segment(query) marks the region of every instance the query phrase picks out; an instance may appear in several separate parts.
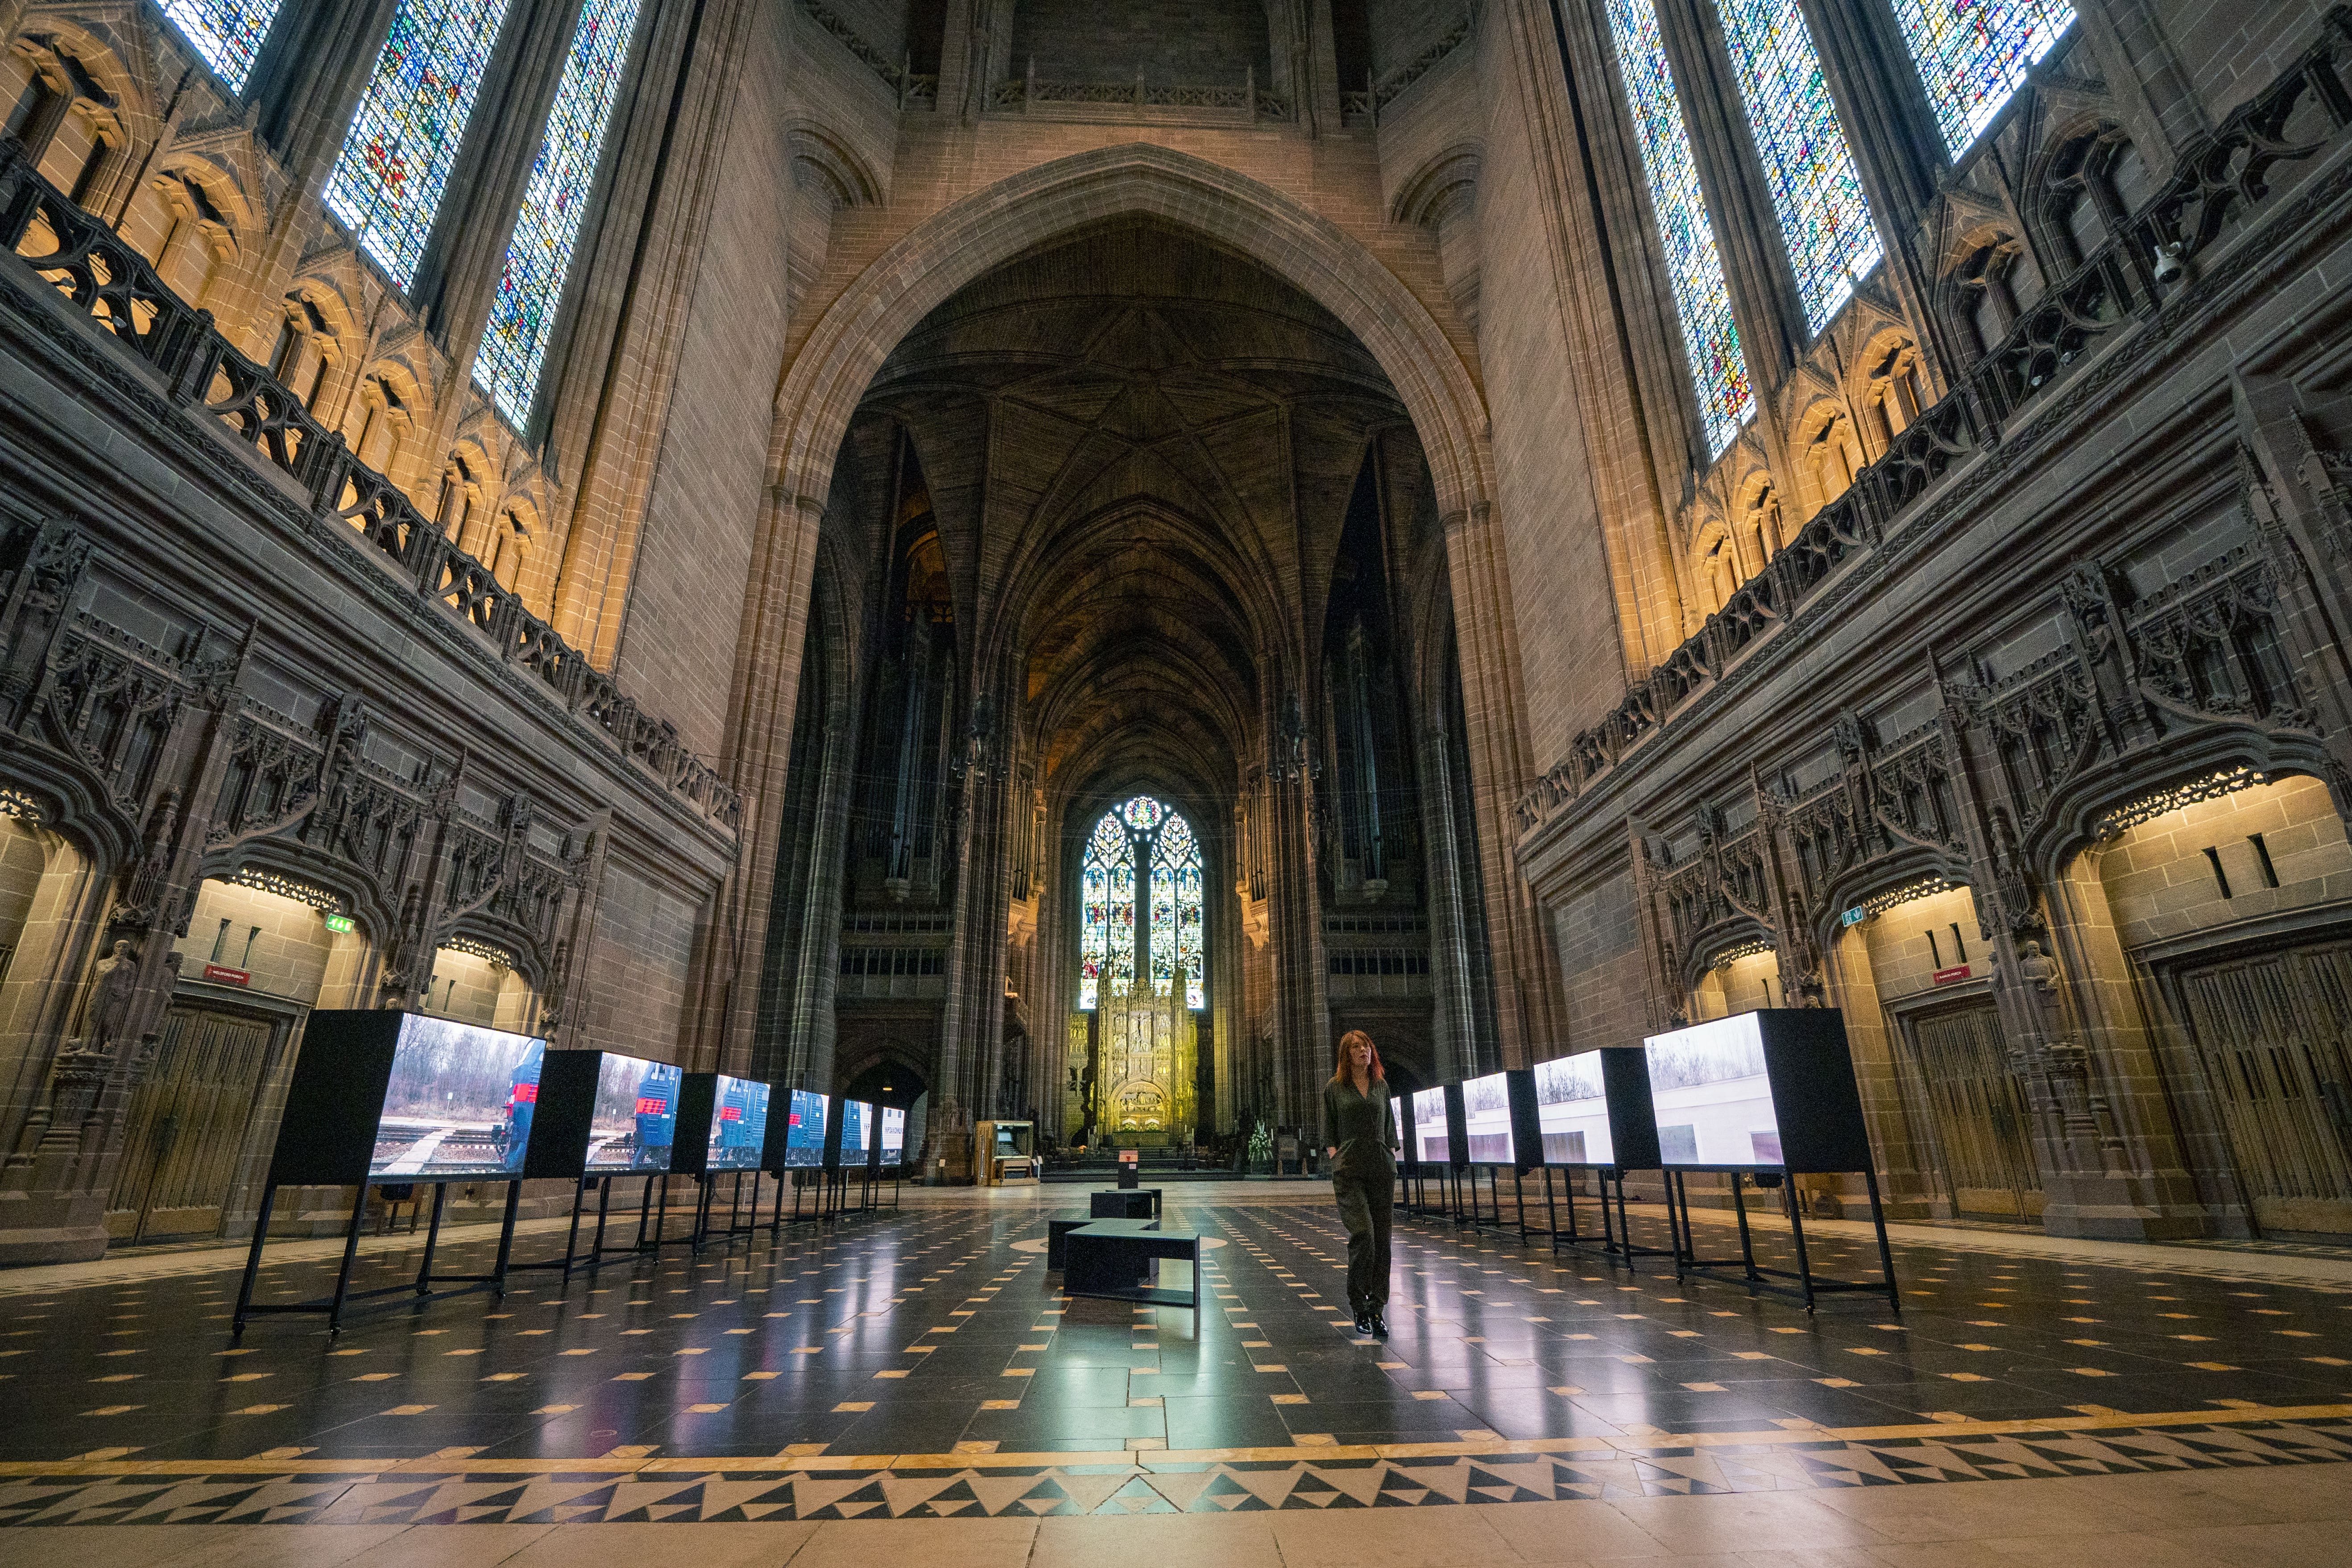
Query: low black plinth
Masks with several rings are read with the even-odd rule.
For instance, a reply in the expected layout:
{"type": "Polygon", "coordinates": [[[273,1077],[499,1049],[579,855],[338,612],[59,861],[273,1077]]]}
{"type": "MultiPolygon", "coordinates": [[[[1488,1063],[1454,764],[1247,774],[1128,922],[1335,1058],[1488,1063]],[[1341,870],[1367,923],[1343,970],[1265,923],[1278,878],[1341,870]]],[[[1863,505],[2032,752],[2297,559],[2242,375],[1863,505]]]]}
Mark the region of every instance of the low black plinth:
{"type": "Polygon", "coordinates": [[[1064,1234],[1064,1290],[1070,1295],[1183,1308],[1192,1312],[1194,1335],[1197,1340],[1200,1310],[1200,1237],[1194,1233],[1160,1231],[1155,1219],[1099,1219],[1071,1228],[1064,1234]],[[1177,1259],[1192,1265],[1188,1289],[1178,1290],[1143,1282],[1158,1260],[1177,1259]]]}
{"type": "Polygon", "coordinates": [[[1097,1191],[1089,1194],[1091,1217],[1097,1219],[1160,1218],[1161,1214],[1161,1188],[1125,1190],[1097,1191]]]}

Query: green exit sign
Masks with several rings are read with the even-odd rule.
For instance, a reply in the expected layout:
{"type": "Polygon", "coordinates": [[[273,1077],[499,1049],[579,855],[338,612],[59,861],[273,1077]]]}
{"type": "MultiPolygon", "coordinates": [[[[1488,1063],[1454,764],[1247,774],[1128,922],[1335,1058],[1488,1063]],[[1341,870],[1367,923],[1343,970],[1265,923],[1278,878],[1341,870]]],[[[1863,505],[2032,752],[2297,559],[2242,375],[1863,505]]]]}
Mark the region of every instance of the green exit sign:
{"type": "Polygon", "coordinates": [[[330,912],[324,915],[324,923],[329,931],[338,933],[349,933],[356,928],[352,917],[342,913],[330,912]]]}

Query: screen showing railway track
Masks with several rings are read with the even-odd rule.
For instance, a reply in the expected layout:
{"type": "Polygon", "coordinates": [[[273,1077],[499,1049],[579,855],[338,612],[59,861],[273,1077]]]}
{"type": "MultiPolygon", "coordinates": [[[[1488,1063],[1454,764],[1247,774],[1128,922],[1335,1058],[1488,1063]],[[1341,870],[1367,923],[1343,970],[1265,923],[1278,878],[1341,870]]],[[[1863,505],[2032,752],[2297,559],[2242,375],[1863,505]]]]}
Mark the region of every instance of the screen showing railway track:
{"type": "Polygon", "coordinates": [[[538,1095],[546,1047],[541,1039],[446,1019],[410,1015],[403,1019],[379,1118],[369,1173],[371,1179],[437,1181],[469,1177],[501,1179],[520,1175],[538,1095]]]}
{"type": "Polygon", "coordinates": [[[706,1169],[709,1171],[757,1170],[764,1149],[771,1092],[769,1084],[721,1075],[717,1075],[714,1105],[709,1138],[706,1169]]]}
{"type": "Polygon", "coordinates": [[[1538,1063],[1533,1071],[1545,1163],[1556,1165],[1588,1163],[1607,1165],[1614,1159],[1601,1053],[1591,1051],[1538,1063]]]}
{"type": "Polygon", "coordinates": [[[593,1110],[586,1165],[590,1173],[661,1173],[670,1169],[681,1069],[674,1065],[604,1052],[593,1110]]]}

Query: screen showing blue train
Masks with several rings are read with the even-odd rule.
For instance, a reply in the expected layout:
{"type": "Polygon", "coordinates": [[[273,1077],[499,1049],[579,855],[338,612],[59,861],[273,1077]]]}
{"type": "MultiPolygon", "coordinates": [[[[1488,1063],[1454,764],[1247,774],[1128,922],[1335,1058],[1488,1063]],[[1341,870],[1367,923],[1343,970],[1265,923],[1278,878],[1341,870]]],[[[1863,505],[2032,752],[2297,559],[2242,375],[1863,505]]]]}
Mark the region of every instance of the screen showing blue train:
{"type": "Polygon", "coordinates": [[[828,1101],[826,1096],[796,1089],[791,1094],[785,1166],[816,1168],[822,1165],[827,1126],[828,1101]]]}
{"type": "Polygon", "coordinates": [[[606,1052],[603,1059],[592,1117],[587,1167],[591,1172],[666,1173],[671,1165],[677,1097],[682,1079],[681,1068],[671,1065],[606,1052]]]}
{"type": "Polygon", "coordinates": [[[764,1149],[771,1089],[768,1084],[719,1074],[716,1078],[715,1094],[705,1169],[711,1171],[757,1170],[764,1149]]]}
{"type": "Polygon", "coordinates": [[[538,1096],[546,1043],[541,1039],[444,1019],[411,1015],[401,1025],[369,1168],[371,1178],[432,1181],[454,1178],[505,1178],[520,1174],[538,1096]]]}
{"type": "Polygon", "coordinates": [[[858,1169],[866,1165],[874,1125],[873,1107],[865,1101],[844,1100],[841,1107],[842,1136],[839,1150],[839,1163],[843,1168],[858,1169]]]}

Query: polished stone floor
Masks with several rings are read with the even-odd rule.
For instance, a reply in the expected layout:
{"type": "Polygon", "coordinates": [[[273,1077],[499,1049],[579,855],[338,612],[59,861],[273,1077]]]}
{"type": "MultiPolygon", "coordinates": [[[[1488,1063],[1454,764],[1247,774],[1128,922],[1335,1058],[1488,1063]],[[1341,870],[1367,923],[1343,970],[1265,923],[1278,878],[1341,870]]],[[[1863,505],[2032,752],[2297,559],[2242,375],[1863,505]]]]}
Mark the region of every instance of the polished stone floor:
{"type": "MultiPolygon", "coordinates": [[[[362,1314],[332,1339],[314,1319],[261,1320],[236,1342],[227,1331],[242,1251],[172,1252],[0,1277],[0,1562],[53,1526],[108,1525],[107,1539],[163,1529],[151,1563],[233,1526],[288,1523],[373,1554],[378,1532],[462,1526],[529,1547],[542,1530],[694,1521],[707,1526],[952,1519],[989,1530],[1120,1514],[1195,1515],[1505,1505],[1497,1513],[1604,1505],[1612,1521],[1662,1499],[1847,1510],[1836,1499],[1941,1481],[2024,1498],[2074,1478],[2239,1487],[2249,1471],[2313,1476],[2315,1497],[2352,1497],[2352,1258],[2335,1249],[2115,1247],[1959,1227],[1898,1227],[1902,1312],[1867,1296],[1832,1300],[1818,1313],[1729,1284],[1623,1267],[1435,1220],[1401,1220],[1390,1339],[1358,1339],[1344,1310],[1344,1237],[1323,1190],[1310,1184],[1204,1184],[1169,1190],[1167,1223],[1204,1236],[1203,1316],[1063,1297],[1044,1257],[1045,1219],[1083,1209],[1082,1189],[908,1193],[905,1208],[621,1260],[570,1282],[524,1274],[502,1300],[482,1293],[362,1314]]],[[[338,1243],[273,1246],[262,1300],[319,1292],[338,1243]]],[[[1858,1226],[1809,1226],[1824,1272],[1860,1278],[1876,1260],[1858,1226]]],[[[413,1242],[371,1242],[362,1284],[414,1273],[413,1242]]],[[[488,1259],[482,1231],[444,1238],[442,1268],[468,1273],[488,1259]]],[[[531,1226],[517,1246],[524,1259],[561,1245],[561,1231],[531,1226]]],[[[1645,1540],[1585,1558],[1680,1551],[1664,1536],[1645,1540]]],[[[1785,1229],[1760,1225],[1762,1249],[1787,1262],[1785,1229]]],[[[1522,1557],[1542,1539],[1502,1524],[1522,1557]]],[[[1728,1228],[1705,1219],[1709,1251],[1728,1228]]]]}

